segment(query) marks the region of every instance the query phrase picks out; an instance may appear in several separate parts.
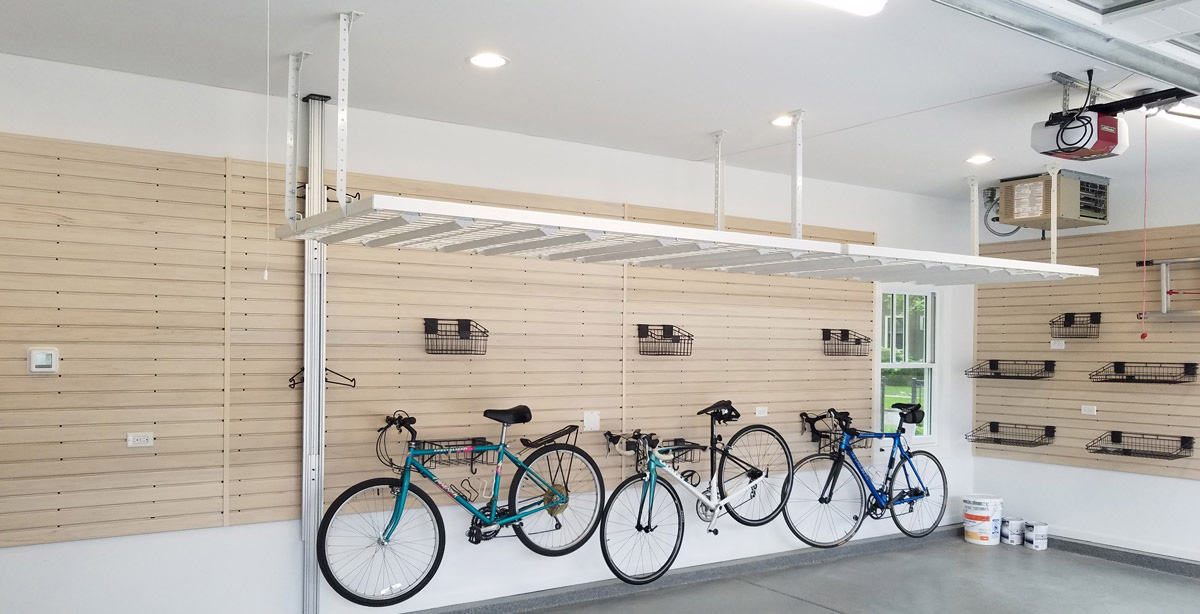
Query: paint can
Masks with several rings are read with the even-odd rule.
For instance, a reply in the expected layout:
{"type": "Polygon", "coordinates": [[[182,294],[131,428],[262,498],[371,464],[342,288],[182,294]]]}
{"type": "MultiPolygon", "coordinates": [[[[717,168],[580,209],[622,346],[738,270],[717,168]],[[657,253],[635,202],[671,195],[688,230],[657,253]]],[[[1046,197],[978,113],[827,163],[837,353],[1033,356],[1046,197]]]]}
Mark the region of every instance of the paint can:
{"type": "Polygon", "coordinates": [[[1013,517],[1004,517],[1002,520],[1000,541],[1005,544],[1012,545],[1022,545],[1023,541],[1025,521],[1024,519],[1013,517]]]}
{"type": "Polygon", "coordinates": [[[1048,549],[1048,524],[1043,522],[1033,521],[1027,521],[1025,524],[1024,534],[1023,538],[1025,547],[1033,550],[1042,551],[1048,549]]]}
{"type": "Polygon", "coordinates": [[[969,543],[980,545],[995,545],[1000,544],[1002,502],[1002,498],[990,495],[966,495],[963,500],[964,538],[969,543]]]}

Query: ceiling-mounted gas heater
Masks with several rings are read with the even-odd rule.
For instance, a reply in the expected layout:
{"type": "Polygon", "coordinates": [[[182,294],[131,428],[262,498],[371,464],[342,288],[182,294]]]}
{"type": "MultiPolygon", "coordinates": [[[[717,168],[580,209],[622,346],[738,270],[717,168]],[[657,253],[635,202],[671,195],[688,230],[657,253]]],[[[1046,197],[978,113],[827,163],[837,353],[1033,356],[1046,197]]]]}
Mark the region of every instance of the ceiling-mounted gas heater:
{"type": "MultiPolygon", "coordinates": [[[[1108,224],[1109,178],[1063,169],[1059,171],[1058,190],[1058,228],[1073,228],[1108,224]]],[[[1049,173],[1001,180],[1000,187],[999,221],[1003,224],[1022,227],[1049,230],[1051,225],[1050,199],[1053,181],[1049,173]]]]}

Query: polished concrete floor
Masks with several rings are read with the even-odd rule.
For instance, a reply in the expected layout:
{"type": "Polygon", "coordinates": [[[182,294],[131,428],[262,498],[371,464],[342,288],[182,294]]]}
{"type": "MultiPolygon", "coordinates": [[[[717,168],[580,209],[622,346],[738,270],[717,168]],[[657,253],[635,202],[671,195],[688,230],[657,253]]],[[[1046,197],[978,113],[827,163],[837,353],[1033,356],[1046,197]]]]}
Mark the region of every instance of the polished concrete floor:
{"type": "Polygon", "coordinates": [[[784,613],[801,614],[918,613],[991,614],[1076,613],[1099,614],[1200,614],[1200,580],[1054,550],[1036,552],[1017,546],[982,547],[947,538],[907,550],[860,556],[755,575],[741,576],[541,611],[545,613],[582,614],[628,614],[633,612],[751,614],[784,613]]]}

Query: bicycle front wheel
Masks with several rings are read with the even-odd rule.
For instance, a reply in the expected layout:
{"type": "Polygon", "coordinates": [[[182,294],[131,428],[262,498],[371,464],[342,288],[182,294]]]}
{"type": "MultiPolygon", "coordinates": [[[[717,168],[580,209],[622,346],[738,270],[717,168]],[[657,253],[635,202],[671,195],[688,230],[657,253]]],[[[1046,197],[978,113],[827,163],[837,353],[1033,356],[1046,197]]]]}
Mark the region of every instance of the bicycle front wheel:
{"type": "Polygon", "coordinates": [[[530,510],[537,510],[525,517],[514,525],[514,532],[523,544],[531,550],[545,556],[561,556],[574,551],[583,545],[596,530],[603,507],[604,481],[594,460],[580,448],[566,444],[554,444],[540,448],[522,462],[530,469],[520,468],[514,477],[509,496],[509,513],[515,515],[530,510]],[[558,503],[556,492],[565,496],[568,500],[558,503]]]}
{"type": "Polygon", "coordinates": [[[925,451],[912,452],[910,461],[901,462],[894,469],[890,479],[889,506],[893,521],[904,534],[914,538],[925,537],[939,525],[947,506],[947,482],[942,466],[935,456],[925,451]]]}
{"type": "Polygon", "coordinates": [[[804,459],[795,466],[791,491],[784,509],[785,520],[793,533],[804,542],[817,548],[831,548],[844,544],[852,538],[864,521],[866,513],[867,494],[861,478],[848,459],[838,464],[836,454],[815,454],[804,459]],[[839,467],[836,479],[831,488],[826,488],[834,469],[839,467]]]}
{"type": "Polygon", "coordinates": [[[628,478],[616,488],[608,502],[600,526],[602,554],[607,565],[617,578],[629,584],[639,585],[653,582],[668,571],[679,552],[683,540],[684,522],[683,509],[678,495],[672,486],[660,477],[656,479],[653,495],[650,495],[646,476],[642,474],[628,478]]]}
{"type": "Polygon", "coordinates": [[[343,597],[359,605],[379,607],[394,605],[414,595],[427,584],[439,567],[445,548],[445,532],[441,516],[429,495],[410,484],[398,525],[386,541],[383,534],[391,518],[401,491],[402,482],[395,478],[375,478],[352,486],[334,500],[320,523],[317,538],[318,565],[332,588],[343,597]]]}
{"type": "Polygon", "coordinates": [[[730,439],[718,465],[719,489],[722,498],[733,496],[726,506],[729,515],[736,521],[747,526],[761,526],[775,518],[782,510],[791,487],[791,475],[792,459],[789,447],[779,433],[770,427],[759,425],[751,425],[740,430],[730,439]],[[761,475],[763,479],[752,487],[745,488],[761,475]]]}

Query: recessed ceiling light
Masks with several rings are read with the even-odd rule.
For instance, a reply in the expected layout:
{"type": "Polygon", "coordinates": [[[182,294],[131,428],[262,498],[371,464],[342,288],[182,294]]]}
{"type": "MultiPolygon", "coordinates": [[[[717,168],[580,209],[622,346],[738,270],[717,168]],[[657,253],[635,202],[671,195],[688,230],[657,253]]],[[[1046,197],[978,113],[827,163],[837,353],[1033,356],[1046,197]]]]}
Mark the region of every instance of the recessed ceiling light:
{"type": "Polygon", "coordinates": [[[469,58],[469,62],[477,67],[486,68],[497,68],[506,65],[509,61],[507,58],[498,54],[489,52],[485,52],[476,55],[469,58]]]}
{"type": "Polygon", "coordinates": [[[783,127],[790,126],[794,123],[794,116],[790,114],[782,115],[772,120],[772,125],[777,126],[783,127]]]}
{"type": "Polygon", "coordinates": [[[875,15],[882,11],[886,4],[887,0],[810,0],[810,1],[857,15],[866,17],[875,15]]]}
{"type": "Polygon", "coordinates": [[[990,156],[980,154],[971,157],[966,160],[969,163],[979,165],[985,164],[990,162],[994,160],[994,158],[990,156]]]}

